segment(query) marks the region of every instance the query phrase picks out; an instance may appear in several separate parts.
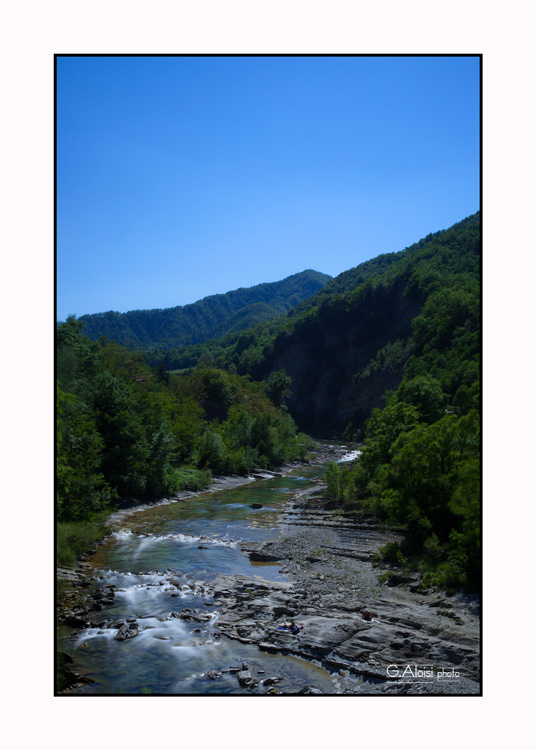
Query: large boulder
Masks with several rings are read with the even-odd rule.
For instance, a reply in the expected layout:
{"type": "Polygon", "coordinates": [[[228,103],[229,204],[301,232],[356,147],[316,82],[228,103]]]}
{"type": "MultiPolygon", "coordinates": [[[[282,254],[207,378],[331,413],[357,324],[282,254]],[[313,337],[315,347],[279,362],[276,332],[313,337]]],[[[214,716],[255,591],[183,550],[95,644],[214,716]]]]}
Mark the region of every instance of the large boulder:
{"type": "Polygon", "coordinates": [[[134,637],[138,635],[138,625],[135,621],[134,623],[126,623],[121,626],[118,631],[114,638],[118,641],[123,641],[134,637]]]}

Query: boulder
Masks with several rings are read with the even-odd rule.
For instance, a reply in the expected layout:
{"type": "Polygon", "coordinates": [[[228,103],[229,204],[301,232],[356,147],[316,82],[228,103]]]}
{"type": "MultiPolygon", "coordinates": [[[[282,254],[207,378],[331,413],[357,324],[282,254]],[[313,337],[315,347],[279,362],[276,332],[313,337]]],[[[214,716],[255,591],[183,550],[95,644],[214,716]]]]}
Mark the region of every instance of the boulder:
{"type": "Polygon", "coordinates": [[[93,621],[90,622],[90,627],[95,628],[101,629],[106,627],[107,626],[107,622],[106,620],[102,620],[97,622],[93,621]]]}
{"type": "Polygon", "coordinates": [[[123,641],[134,637],[138,635],[138,623],[124,623],[119,629],[114,639],[118,641],[123,641]]]}
{"type": "Polygon", "coordinates": [[[252,673],[248,670],[241,670],[237,675],[239,683],[242,687],[249,687],[252,681],[252,673]]]}
{"type": "Polygon", "coordinates": [[[63,622],[68,626],[75,629],[81,629],[85,628],[89,626],[89,621],[86,617],[74,614],[69,613],[63,618],[63,622]]]}
{"type": "Polygon", "coordinates": [[[278,675],[275,675],[272,677],[267,678],[262,681],[262,685],[265,687],[268,687],[276,684],[282,680],[282,677],[278,675]]]}
{"type": "Polygon", "coordinates": [[[292,693],[294,695],[323,695],[322,690],[313,686],[307,685],[296,692],[292,693]]]}
{"type": "Polygon", "coordinates": [[[281,560],[281,556],[260,552],[254,551],[250,551],[249,556],[250,560],[254,562],[278,562],[281,560]]]}
{"type": "Polygon", "coordinates": [[[179,588],[183,585],[183,582],[179,579],[175,577],[171,577],[166,579],[166,582],[179,588]]]}

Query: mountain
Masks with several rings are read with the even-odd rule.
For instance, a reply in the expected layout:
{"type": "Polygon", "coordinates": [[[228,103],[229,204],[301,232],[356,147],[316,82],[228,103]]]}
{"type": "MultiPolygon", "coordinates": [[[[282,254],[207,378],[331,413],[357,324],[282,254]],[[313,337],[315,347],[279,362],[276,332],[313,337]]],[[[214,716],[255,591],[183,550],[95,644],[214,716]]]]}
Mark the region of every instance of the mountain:
{"type": "Polygon", "coordinates": [[[376,271],[366,276],[371,267],[364,264],[333,279],[309,303],[310,307],[276,334],[270,345],[265,347],[263,360],[250,373],[258,379],[283,368],[292,379],[292,395],[287,406],[300,428],[309,434],[327,436],[362,427],[374,407],[383,407],[386,392],[396,390],[404,378],[421,375],[435,378],[452,404],[459,403],[479,380],[480,323],[480,215],[476,214],[449,229],[430,236],[404,251],[376,259],[376,271]]]}
{"type": "Polygon", "coordinates": [[[286,312],[320,290],[331,277],[313,270],[307,270],[277,282],[260,284],[249,288],[241,288],[224,294],[212,295],[192,304],[164,309],[139,310],[122,313],[112,311],[81,316],[84,334],[94,341],[103,336],[133,348],[169,349],[198,343],[234,332],[246,329],[280,315],[286,312]]]}
{"type": "MultiPolygon", "coordinates": [[[[386,394],[396,390],[403,380],[422,375],[438,381],[449,406],[456,408],[464,401],[473,403],[478,391],[480,359],[480,216],[479,212],[448,229],[431,234],[404,250],[379,256],[333,278],[318,292],[280,318],[220,342],[206,344],[216,366],[249,375],[255,380],[268,379],[270,373],[284,368],[292,380],[292,394],[287,403],[290,412],[302,431],[318,437],[359,434],[374,408],[384,406],[386,394]]],[[[166,363],[169,368],[191,366],[192,355],[199,357],[201,347],[191,347],[170,362],[168,351],[166,363]]]]}

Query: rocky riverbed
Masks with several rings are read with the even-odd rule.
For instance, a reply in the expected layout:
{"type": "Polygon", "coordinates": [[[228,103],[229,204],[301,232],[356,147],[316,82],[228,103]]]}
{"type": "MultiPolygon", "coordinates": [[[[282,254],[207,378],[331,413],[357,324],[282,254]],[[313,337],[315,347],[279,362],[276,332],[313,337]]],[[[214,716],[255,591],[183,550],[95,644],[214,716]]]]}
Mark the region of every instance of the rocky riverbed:
{"type": "Polygon", "coordinates": [[[214,593],[220,613],[216,625],[225,636],[256,645],[266,651],[292,654],[316,661],[337,674],[336,692],[347,694],[480,694],[480,610],[478,597],[460,594],[451,596],[435,592],[419,593],[417,576],[392,575],[382,583],[382,570],[373,566],[373,557],[380,546],[397,538],[396,534],[379,529],[373,521],[355,514],[343,514],[330,511],[322,495],[323,485],[290,500],[281,519],[281,532],[277,540],[262,544],[250,543],[242,549],[254,560],[279,562],[289,582],[280,583],[259,582],[243,576],[221,575],[215,580],[214,593]],[[280,628],[291,619],[304,628],[296,635],[280,628]],[[362,617],[365,610],[373,616],[369,622],[362,617]]]}
{"type": "MultiPolygon", "coordinates": [[[[373,564],[376,551],[387,542],[401,538],[396,533],[381,529],[373,519],[357,514],[331,510],[324,496],[325,484],[318,479],[315,487],[294,493],[279,516],[279,535],[272,541],[243,543],[240,548],[253,562],[277,564],[287,580],[274,582],[240,575],[219,575],[208,585],[198,582],[211,612],[186,609],[172,612],[169,616],[206,624],[210,619],[210,627],[220,636],[256,646],[263,652],[293,655],[316,663],[334,674],[333,690],[336,694],[480,694],[480,613],[478,596],[457,594],[451,597],[439,592],[422,592],[416,575],[391,574],[373,564]],[[282,626],[293,619],[301,628],[296,636],[282,626]]],[[[101,588],[93,578],[91,565],[81,561],[75,568],[59,570],[59,620],[72,629],[110,626],[99,622],[99,610],[114,599],[114,587],[101,588]]],[[[290,694],[278,688],[279,675],[257,675],[247,662],[233,669],[244,694],[290,694]]],[[[216,478],[209,492],[252,481],[255,477],[216,478]]],[[[146,504],[134,503],[110,517],[112,528],[122,522],[126,515],[146,508],[146,504]]],[[[323,464],[341,457],[344,448],[324,446],[316,461],[323,464]]],[[[66,683],[81,682],[72,671],[67,654],[59,657],[66,683]]],[[[138,634],[134,623],[117,623],[118,638],[132,638],[138,634]]],[[[299,691],[303,696],[326,693],[325,682],[322,690],[314,683],[299,691]]],[[[205,673],[208,681],[216,681],[223,675],[215,669],[205,673]]],[[[185,493],[166,502],[184,501],[198,493],[185,493]]],[[[296,466],[289,466],[276,473],[283,474],[296,466]]],[[[258,472],[269,477],[275,472],[258,472]]],[[[165,581],[173,586],[173,577],[165,581]]]]}

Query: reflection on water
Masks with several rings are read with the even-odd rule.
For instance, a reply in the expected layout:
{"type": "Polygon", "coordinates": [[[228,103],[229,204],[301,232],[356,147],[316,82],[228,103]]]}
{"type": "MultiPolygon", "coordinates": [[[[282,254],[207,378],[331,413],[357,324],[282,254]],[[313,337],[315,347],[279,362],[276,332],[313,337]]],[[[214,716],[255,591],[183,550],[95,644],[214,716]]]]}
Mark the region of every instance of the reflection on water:
{"type": "Polygon", "coordinates": [[[209,671],[220,672],[248,661],[255,675],[261,670],[269,677],[276,673],[282,677],[277,689],[295,690],[312,683],[326,692],[332,692],[333,684],[329,674],[315,665],[299,658],[263,653],[254,646],[222,638],[214,625],[218,615],[217,604],[210,596],[210,582],[219,573],[239,574],[271,581],[284,579],[278,563],[251,562],[239,549],[244,541],[272,539],[277,535],[277,511],[289,496],[322,472],[318,468],[305,473],[302,468],[300,476],[267,479],[215,494],[204,494],[185,502],[156,506],[126,517],[121,528],[108,538],[91,560],[100,586],[114,588],[113,603],[94,613],[94,626],[74,636],[66,629],[62,630],[58,645],[74,657],[76,671],[93,681],[75,691],[86,694],[136,694],[148,692],[162,694],[245,694],[234,673],[224,672],[213,680],[205,674],[209,671]],[[139,635],[122,642],[114,640],[120,623],[128,619],[136,620],[139,635]]]}

